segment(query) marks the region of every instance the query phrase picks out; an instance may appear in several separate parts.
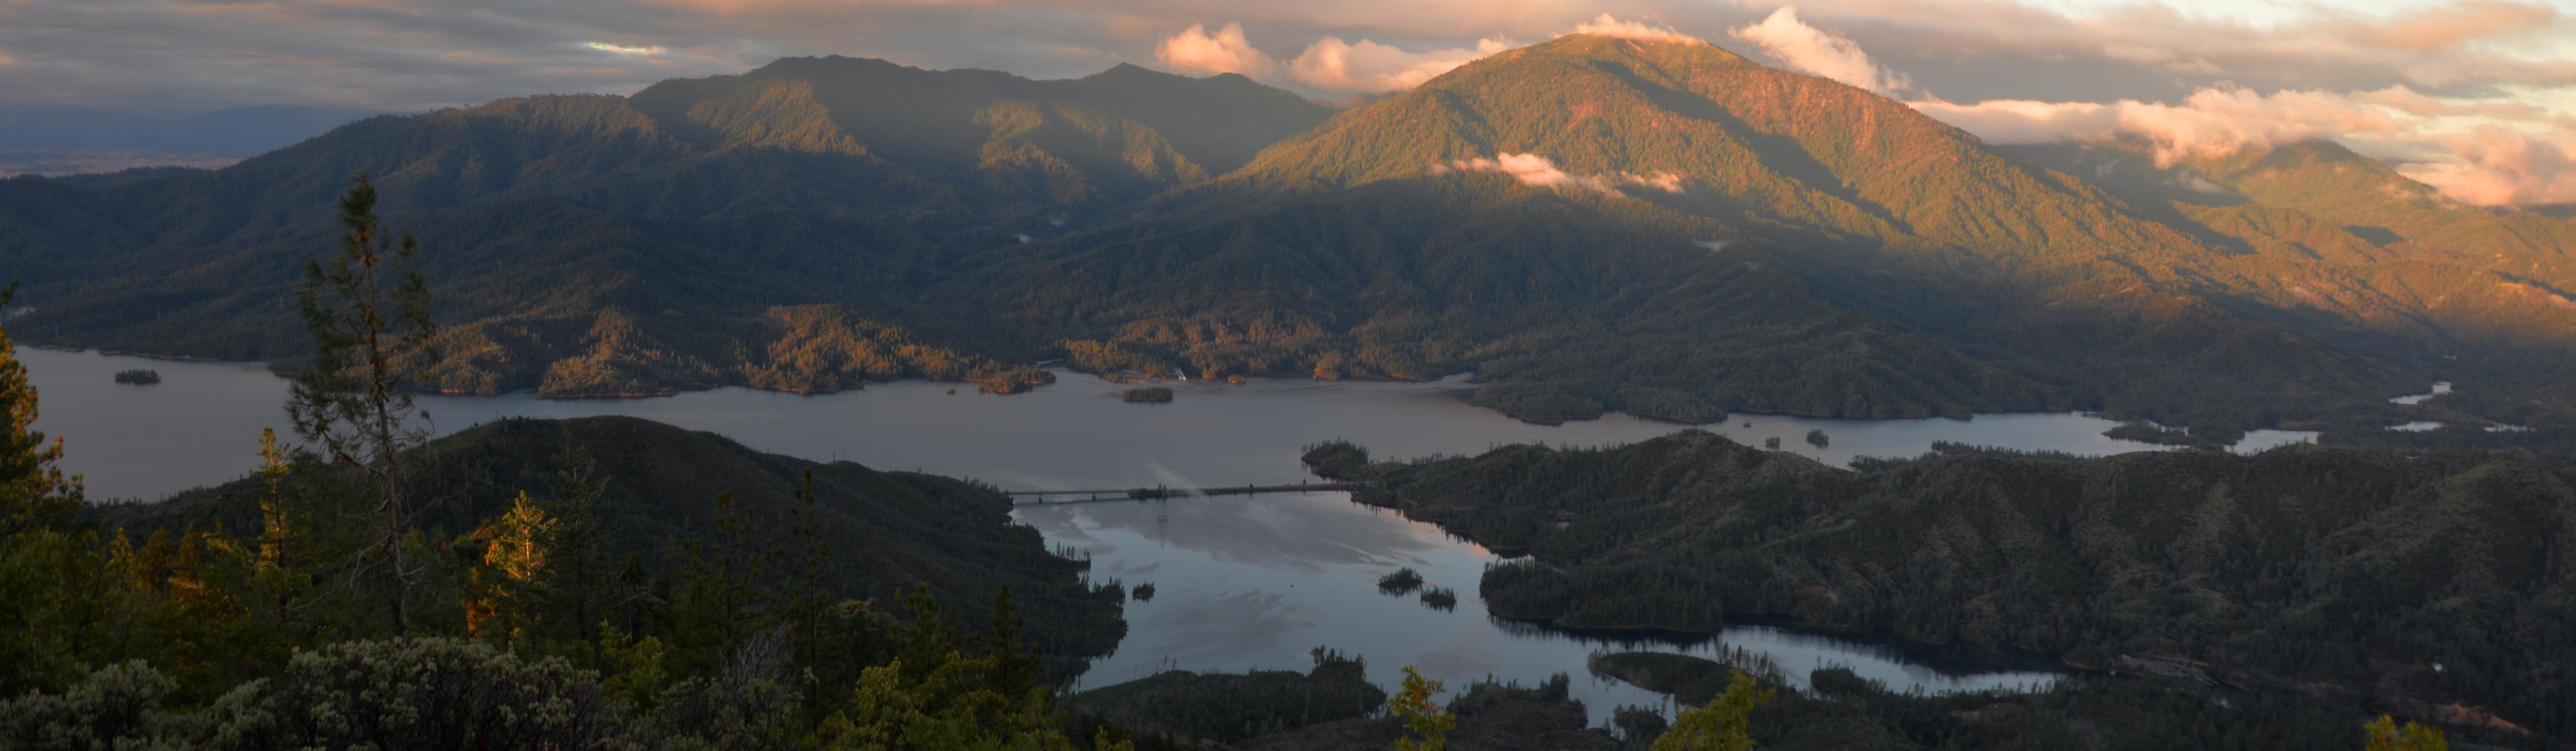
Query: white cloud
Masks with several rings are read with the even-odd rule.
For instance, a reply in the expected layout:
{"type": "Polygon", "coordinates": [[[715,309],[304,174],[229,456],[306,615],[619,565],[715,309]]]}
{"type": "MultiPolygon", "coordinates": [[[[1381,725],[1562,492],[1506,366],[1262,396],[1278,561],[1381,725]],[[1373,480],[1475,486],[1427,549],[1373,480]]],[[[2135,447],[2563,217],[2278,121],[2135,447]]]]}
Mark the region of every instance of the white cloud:
{"type": "Polygon", "coordinates": [[[2400,173],[2431,186],[2460,201],[2478,205],[2526,205],[2576,202],[2576,138],[2563,134],[2537,134],[2489,125],[2465,133],[2442,137],[2437,141],[2457,155],[2458,161],[2420,162],[2399,166],[2400,173]]]}
{"type": "Polygon", "coordinates": [[[1884,95],[1912,88],[1913,82],[1904,74],[1888,70],[1873,61],[1850,39],[1818,29],[1800,20],[1794,7],[1783,6],[1761,22],[1731,29],[1728,36],[1756,45],[1794,70],[1827,78],[1884,95]]]}
{"type": "Polygon", "coordinates": [[[1194,25],[1161,40],[1156,47],[1156,60],[1177,71],[1200,74],[1235,73],[1277,84],[1299,84],[1324,91],[1377,93],[1408,89],[1467,63],[1510,48],[1513,44],[1503,37],[1488,37],[1470,48],[1447,48],[1413,52],[1367,39],[1351,42],[1328,36],[1312,44],[1293,60],[1280,62],[1253,46],[1239,23],[1229,23],[1211,35],[1203,25],[1194,25]]]}
{"type": "Polygon", "coordinates": [[[1576,26],[1568,34],[1593,34],[1626,38],[1652,42],[1664,42],[1698,44],[1707,44],[1704,40],[1674,30],[1665,26],[1636,21],[1619,19],[1606,12],[1576,26]]]}
{"type": "Polygon", "coordinates": [[[587,42],[582,45],[588,48],[617,54],[643,56],[662,55],[666,50],[661,46],[624,46],[602,42],[587,42]]]}
{"type": "Polygon", "coordinates": [[[1456,160],[1444,165],[1434,165],[1433,174],[1444,174],[1452,170],[1497,172],[1509,175],[1525,185],[1550,188],[1587,190],[1617,196],[1622,186],[1634,186],[1678,194],[1684,192],[1681,176],[1667,172],[1647,174],[1625,173],[1585,176],[1570,174],[1557,167],[1550,159],[1531,153],[1502,153],[1492,158],[1476,158],[1456,160]]]}
{"type": "Polygon", "coordinates": [[[1203,74],[1235,73],[1258,79],[1274,78],[1279,68],[1276,62],[1249,43],[1239,23],[1228,23],[1212,36],[1200,25],[1196,24],[1161,41],[1155,48],[1155,58],[1163,64],[1179,71],[1203,74]]]}
{"type": "Polygon", "coordinates": [[[1510,48],[1510,41],[1497,37],[1480,40],[1474,48],[1437,49],[1416,53],[1365,39],[1353,44],[1336,37],[1327,37],[1311,45],[1285,68],[1295,81],[1320,89],[1345,92],[1382,92],[1409,89],[1467,63],[1510,48]]]}

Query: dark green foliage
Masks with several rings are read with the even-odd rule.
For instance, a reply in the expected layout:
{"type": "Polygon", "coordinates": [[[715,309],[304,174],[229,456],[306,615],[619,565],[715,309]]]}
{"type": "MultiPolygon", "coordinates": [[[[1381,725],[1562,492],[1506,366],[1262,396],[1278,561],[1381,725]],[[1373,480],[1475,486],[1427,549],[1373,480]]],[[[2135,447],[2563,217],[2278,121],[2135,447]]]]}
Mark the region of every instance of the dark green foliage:
{"type": "Polygon", "coordinates": [[[145,369],[130,369],[114,373],[115,383],[135,385],[149,385],[158,384],[161,378],[157,371],[145,369]]]}
{"type": "Polygon", "coordinates": [[[1380,578],[1377,584],[1380,590],[1391,593],[1406,593],[1423,585],[1425,579],[1416,571],[1409,567],[1403,567],[1380,578]]]}
{"type": "MultiPolygon", "coordinates": [[[[560,506],[585,505],[596,518],[602,553],[619,569],[631,554],[641,574],[669,581],[689,571],[689,557],[680,542],[696,541],[710,559],[722,555],[751,564],[766,546],[798,539],[805,477],[812,477],[811,538],[830,552],[817,583],[827,600],[872,600],[889,606],[904,600],[916,584],[926,584],[945,601],[981,604],[1008,586],[1022,611],[1040,625],[1030,635],[1043,653],[1065,661],[1107,653],[1124,633],[1111,587],[1089,588],[1079,581],[1086,564],[1048,553],[1034,529],[1009,523],[1008,501],[987,487],[949,478],[905,472],[880,472],[847,461],[827,464],[754,451],[726,438],[634,418],[601,417],[559,421],[511,419],[486,423],[439,440],[423,453],[433,458],[421,476],[446,501],[421,518],[421,526],[469,531],[511,507],[524,487],[560,506]],[[719,509],[713,488],[727,489],[728,506],[719,509]],[[718,534],[720,523],[741,528],[738,536],[718,534]]],[[[238,502],[255,488],[244,482],[179,495],[161,504],[120,509],[128,525],[251,524],[238,502]]],[[[760,566],[734,575],[745,585],[784,587],[807,568],[800,549],[781,547],[760,566]]],[[[638,612],[603,600],[587,607],[632,633],[638,612]]],[[[990,613],[976,606],[959,613],[968,629],[987,626],[990,613]]],[[[613,582],[631,574],[607,573],[613,582]]]]}
{"type": "MultiPolygon", "coordinates": [[[[1445,733],[1445,748],[1451,751],[1610,751],[1623,746],[1607,729],[1592,727],[1582,703],[1569,698],[1570,679],[1560,674],[1534,687],[1484,681],[1470,684],[1444,709],[1455,716],[1456,725],[1445,733]]],[[[1259,737],[1233,745],[1246,751],[1385,751],[1401,739],[1415,738],[1398,717],[1384,716],[1324,723],[1259,737]]]]}
{"type": "Polygon", "coordinates": [[[2432,717],[2431,707],[2458,701],[2550,737],[2567,737],[2571,693],[2558,687],[2548,667],[2576,658],[2565,615],[2576,610],[2576,567],[2562,560],[2576,531],[2576,481],[2531,461],[2499,456],[2407,457],[2310,445],[2240,457],[2214,452],[2144,452],[2091,460],[2017,459],[1960,453],[1862,475],[1688,431],[1612,450],[1561,450],[1524,446],[1376,471],[1377,487],[1354,494],[1503,550],[1529,550],[1534,560],[1490,568],[1480,589],[1493,614],[1572,627],[1714,630],[1725,612],[1783,614],[1820,627],[1893,630],[1915,639],[2062,652],[2075,664],[2116,665],[2125,657],[2183,657],[2215,679],[2242,686],[2333,685],[2432,717]]]}
{"type": "Polygon", "coordinates": [[[1233,743],[1275,731],[1369,715],[1383,705],[1387,694],[1366,679],[1364,664],[1357,658],[1318,648],[1315,668],[1304,674],[1288,671],[1255,671],[1243,675],[1170,671],[1142,679],[1078,693],[1069,698],[1070,709],[1102,717],[1120,726],[1183,738],[1233,743]]]}

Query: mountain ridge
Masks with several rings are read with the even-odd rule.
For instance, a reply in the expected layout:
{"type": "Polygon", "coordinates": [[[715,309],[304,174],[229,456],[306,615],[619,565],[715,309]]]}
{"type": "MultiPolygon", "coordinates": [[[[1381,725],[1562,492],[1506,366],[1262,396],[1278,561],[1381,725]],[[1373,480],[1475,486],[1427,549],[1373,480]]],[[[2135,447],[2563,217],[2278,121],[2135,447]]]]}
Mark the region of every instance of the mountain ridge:
{"type": "MultiPolygon", "coordinates": [[[[2226,433],[2328,420],[2383,425],[2431,414],[2382,402],[2442,373],[2543,390],[2563,380],[2572,343],[2550,298],[2565,292],[2554,234],[2528,232],[2517,276],[2446,277],[2459,263],[2374,241],[2345,218],[2318,216],[2278,179],[2265,200],[2185,202],[2076,176],[2100,166],[1997,147],[1860,88],[1764,67],[1713,47],[1578,34],[1486,57],[1414,88],[1337,110],[1235,75],[1196,79],[1122,65],[1084,78],[1035,81],[992,71],[928,71],[865,58],[786,58],[743,74],[667,81],[630,96],[526,97],[416,116],[373,118],[221,171],[103,185],[10,181],[0,258],[29,271],[36,332],[132,350],[286,359],[293,345],[262,300],[282,299],[300,250],[328,243],[324,208],[345,173],[374,170],[398,219],[440,229],[452,246],[432,269],[463,295],[443,310],[467,358],[432,385],[478,394],[534,387],[547,396],[619,395],[733,384],[822,392],[895,376],[993,379],[1006,390],[1035,380],[1012,366],[1058,355],[1067,341],[1117,348],[1198,374],[1424,378],[1472,370],[1483,384],[1478,403],[1544,422],[1621,410],[1689,423],[1736,410],[1856,417],[1912,417],[2023,409],[2090,409],[2226,433]],[[2444,359],[2473,344],[2501,353],[2468,367],[2444,359]]],[[[2284,166],[2210,165],[2246,185],[2284,166]]],[[[2456,409],[2508,412],[2461,396],[2456,409]]]]}

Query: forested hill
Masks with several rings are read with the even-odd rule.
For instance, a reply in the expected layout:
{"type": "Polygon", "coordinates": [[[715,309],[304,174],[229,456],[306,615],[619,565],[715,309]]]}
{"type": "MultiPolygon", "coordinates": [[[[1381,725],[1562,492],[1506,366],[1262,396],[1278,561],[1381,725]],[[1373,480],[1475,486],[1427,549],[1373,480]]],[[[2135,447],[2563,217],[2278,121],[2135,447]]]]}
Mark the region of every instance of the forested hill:
{"type": "Polygon", "coordinates": [[[2085,460],[1969,455],[1934,457],[1866,475],[1826,467],[1790,453],[1757,450],[1702,431],[1687,432],[1607,451],[1511,446],[1473,457],[1378,465],[1350,444],[1331,444],[1306,456],[1319,475],[1380,483],[1357,499],[1401,510],[1497,549],[1529,552],[1531,562],[1488,569],[1480,590],[1492,613],[1573,628],[1716,629],[1725,613],[1779,614],[1828,629],[1892,629],[1911,638],[2062,652],[2071,663],[2108,669],[2177,664],[2249,690],[2340,693],[2404,714],[2461,724],[2508,723],[2562,742],[2576,738],[2576,691],[2559,675],[2576,650],[2576,477],[2520,457],[2417,458],[2302,444],[2247,457],[2207,451],[2148,452],[2085,460]]]}
{"type": "Polygon", "coordinates": [[[0,264],[29,282],[19,327],[33,341],[173,355],[290,360],[302,351],[284,302],[302,261],[327,246],[329,196],[359,170],[377,175],[396,225],[422,236],[451,355],[432,384],[448,391],[572,397],[653,394],[731,384],[813,393],[899,376],[983,381],[1005,392],[1045,380],[1023,366],[1056,357],[1198,376],[1426,377],[1472,371],[1488,384],[1476,401],[1535,422],[1587,418],[1608,410],[1700,422],[1729,410],[1860,417],[1914,417],[2025,409],[2091,409],[2197,428],[2219,439],[2256,427],[2374,427],[2416,419],[2547,424],[2576,418],[2563,398],[2576,353],[2566,219],[2448,207],[2370,231],[2329,210],[2357,192],[2427,190],[2381,168],[2290,170],[2272,155],[2210,173],[2274,196],[2243,206],[2182,205],[2132,193],[2094,167],[1993,148],[1894,101],[1827,80],[1770,69],[1706,44],[1573,35],[1494,55],[1402,92],[1338,111],[1235,75],[1196,79],[1125,66],[1080,79],[1038,82],[987,70],[926,71],[863,58],[791,58],[736,76],[667,81],[630,96],[539,96],[354,124],[220,171],[125,180],[0,180],[0,264]],[[2397,408],[2383,401],[2445,377],[2460,394],[2432,407],[2397,408]]]}
{"type": "MultiPolygon", "coordinates": [[[[881,611],[897,612],[914,585],[927,585],[974,629],[988,629],[995,593],[1006,586],[1031,626],[1028,637],[1063,675],[1079,671],[1086,658],[1109,653],[1125,633],[1119,589],[1087,584],[1087,563],[1055,556],[1033,529],[1011,521],[1007,497],[971,481],[907,472],[881,472],[850,462],[820,463],[752,450],[720,436],[626,416],[563,420],[504,419],[467,429],[424,447],[423,492],[439,502],[420,513],[418,525],[436,539],[467,537],[509,511],[522,492],[544,500],[576,492],[572,479],[590,486],[623,582],[634,596],[594,615],[632,633],[644,632],[631,619],[676,619],[665,601],[691,574],[689,544],[748,560],[770,551],[769,570],[796,571],[818,552],[829,600],[872,600],[881,611]],[[815,503],[808,518],[798,494],[810,472],[815,503]]],[[[225,529],[238,536],[257,537],[265,478],[255,478],[183,494],[158,504],[105,508],[130,530],[225,529]]]]}

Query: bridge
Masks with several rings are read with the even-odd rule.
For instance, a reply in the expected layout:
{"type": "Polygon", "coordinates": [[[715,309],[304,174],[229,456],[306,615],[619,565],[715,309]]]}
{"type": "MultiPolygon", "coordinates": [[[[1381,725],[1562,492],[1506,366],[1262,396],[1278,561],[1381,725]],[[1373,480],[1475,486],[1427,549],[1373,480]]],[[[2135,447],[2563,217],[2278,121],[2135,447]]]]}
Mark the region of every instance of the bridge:
{"type": "Polygon", "coordinates": [[[1358,490],[1366,487],[1366,483],[1348,482],[1327,482],[1286,485],[1252,485],[1204,488],[1172,488],[1159,486],[1146,488],[1083,490],[1006,491],[1014,500],[1014,505],[1025,506],[1136,500],[1140,501],[1178,497],[1236,495],[1297,492],[1338,492],[1358,490]],[[1065,500],[1049,501],[1047,497],[1069,497],[1065,500]]]}

